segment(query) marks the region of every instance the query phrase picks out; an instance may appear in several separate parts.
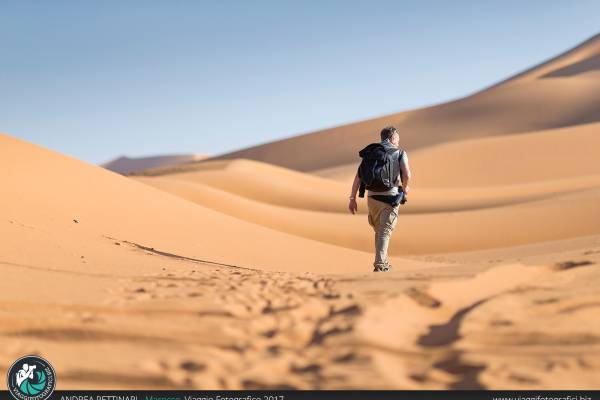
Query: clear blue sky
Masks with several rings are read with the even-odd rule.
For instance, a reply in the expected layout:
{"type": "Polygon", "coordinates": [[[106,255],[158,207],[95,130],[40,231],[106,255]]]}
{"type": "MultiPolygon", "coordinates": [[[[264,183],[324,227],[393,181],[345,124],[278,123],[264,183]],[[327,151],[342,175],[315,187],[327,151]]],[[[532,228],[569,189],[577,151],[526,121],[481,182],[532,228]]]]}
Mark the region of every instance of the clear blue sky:
{"type": "Polygon", "coordinates": [[[331,126],[431,104],[466,95],[570,48],[600,31],[600,1],[529,0],[439,1],[418,0],[366,1],[289,0],[267,1],[98,0],[52,1],[0,0],[0,131],[97,164],[121,154],[133,156],[191,152],[215,154],[331,126]]]}

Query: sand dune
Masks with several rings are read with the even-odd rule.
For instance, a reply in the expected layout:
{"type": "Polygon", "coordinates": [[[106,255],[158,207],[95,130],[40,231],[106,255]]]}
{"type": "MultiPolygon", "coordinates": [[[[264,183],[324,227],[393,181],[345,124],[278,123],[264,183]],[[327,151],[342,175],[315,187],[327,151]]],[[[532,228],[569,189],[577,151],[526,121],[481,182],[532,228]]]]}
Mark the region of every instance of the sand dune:
{"type": "MultiPolygon", "coordinates": [[[[234,212],[225,206],[231,198],[232,207],[239,202],[243,202],[247,199],[266,206],[271,205],[302,210],[343,213],[348,214],[346,198],[349,188],[331,186],[326,192],[315,191],[311,186],[304,186],[302,191],[298,191],[294,196],[268,197],[264,193],[272,193],[276,196],[278,187],[269,185],[269,182],[264,182],[265,192],[258,194],[253,190],[246,190],[242,187],[229,186],[225,184],[211,185],[211,180],[204,180],[202,174],[193,174],[189,173],[155,177],[136,177],[135,179],[187,199],[227,213],[234,212]]],[[[521,203],[548,198],[575,191],[600,187],[600,174],[536,182],[499,186],[470,187],[453,189],[449,188],[431,189],[433,188],[415,189],[410,193],[410,201],[402,207],[402,214],[416,214],[474,210],[521,203]]],[[[366,214],[366,204],[358,209],[359,214],[366,214]]],[[[358,201],[361,205],[367,199],[358,197],[358,201]]],[[[224,178],[231,176],[223,173],[224,178]]]]}
{"type": "Polygon", "coordinates": [[[295,237],[241,221],[237,219],[188,202],[105,170],[52,152],[22,141],[3,135],[1,141],[3,180],[2,206],[0,212],[4,221],[1,229],[5,244],[11,251],[3,254],[3,261],[22,264],[58,267],[81,268],[84,255],[88,267],[98,262],[118,259],[124,251],[114,245],[105,236],[126,240],[172,253],[225,263],[267,269],[287,269],[301,271],[360,271],[371,262],[370,255],[295,237]],[[279,259],[299,248],[304,250],[283,266],[279,259]],[[269,243],[269,252],[259,250],[260,245],[269,243]],[[312,251],[326,257],[315,260],[311,255],[312,251]],[[18,161],[25,158],[32,161],[25,164],[18,161]],[[339,263],[331,264],[329,259],[338,259],[339,263]],[[231,243],[235,243],[234,252],[231,243]]]}
{"type": "Polygon", "coordinates": [[[214,158],[223,159],[249,158],[302,171],[310,171],[334,167],[352,162],[356,159],[357,151],[366,144],[375,140],[380,129],[390,123],[401,131],[401,144],[410,150],[457,140],[543,130],[579,124],[596,122],[600,120],[600,76],[598,71],[588,66],[593,66],[600,53],[600,36],[595,36],[583,45],[552,60],[482,91],[458,100],[422,109],[394,114],[352,124],[340,126],[269,143],[225,154],[214,158]],[[586,69],[579,74],[559,73],[567,68],[582,68],[586,69]]]}
{"type": "MultiPolygon", "coordinates": [[[[558,387],[568,389],[595,389],[600,366],[593,354],[598,344],[598,327],[593,316],[599,302],[597,265],[600,261],[600,235],[571,245],[573,250],[543,256],[557,261],[539,265],[537,256],[522,257],[522,261],[538,266],[457,263],[448,258],[444,264],[426,263],[388,274],[354,275],[293,274],[219,267],[142,253],[134,273],[119,263],[108,276],[88,275],[83,271],[69,274],[30,269],[23,273],[23,266],[0,263],[9,280],[3,280],[3,311],[0,315],[0,364],[6,367],[20,355],[35,353],[51,360],[60,378],[60,389],[102,388],[207,389],[323,388],[402,389],[479,388],[543,389],[558,387]],[[8,289],[27,280],[30,290],[37,289],[39,279],[52,283],[53,288],[34,297],[10,295],[8,289]],[[87,290],[87,297],[73,295],[87,290]]],[[[136,253],[127,243],[118,241],[125,251],[136,253]]]]}
{"type": "MultiPolygon", "coordinates": [[[[418,254],[473,250],[524,244],[595,234],[600,233],[600,210],[597,206],[600,193],[600,175],[584,180],[566,183],[562,189],[584,183],[580,189],[567,190],[563,192],[549,192],[559,186],[555,183],[548,184],[546,194],[530,195],[530,199],[522,197],[517,201],[513,198],[506,198],[508,205],[458,211],[434,211],[410,214],[402,209],[399,222],[399,230],[392,238],[390,254],[418,254]],[[580,221],[573,225],[574,220],[580,221]]],[[[143,182],[207,207],[237,218],[284,232],[348,248],[369,252],[372,248],[372,232],[366,221],[366,217],[347,214],[294,209],[266,204],[213,188],[180,180],[161,178],[139,178],[143,182]]],[[[505,194],[518,192],[514,187],[506,189],[505,194]]],[[[360,210],[364,212],[366,205],[361,202],[360,210]]],[[[343,204],[345,199],[341,197],[339,201],[343,204]]],[[[439,205],[443,199],[437,199],[439,205]]]]}
{"type": "Polygon", "coordinates": [[[431,147],[414,153],[411,158],[412,166],[419,173],[415,175],[415,185],[431,187],[451,187],[505,185],[575,177],[600,173],[600,164],[591,149],[600,147],[600,124],[590,124],[539,132],[457,142],[431,147]]]}
{"type": "MultiPolygon", "coordinates": [[[[413,187],[442,188],[507,185],[575,177],[600,173],[600,164],[590,149],[600,147],[600,123],[594,123],[563,128],[486,138],[465,140],[441,144],[409,153],[411,166],[415,172],[413,178],[413,187]]],[[[348,164],[313,172],[317,175],[341,182],[351,182],[356,171],[357,161],[348,164]]]]}
{"type": "MultiPolygon", "coordinates": [[[[598,146],[598,123],[546,131],[461,141],[431,147],[411,154],[411,161],[415,174],[409,202],[401,208],[400,233],[394,235],[390,252],[395,255],[420,254],[488,249],[570,238],[600,233],[600,222],[597,204],[600,187],[600,166],[589,149],[598,146]]],[[[204,163],[146,172],[151,177],[135,177],[143,182],[203,206],[243,220],[297,236],[365,252],[372,249],[372,234],[363,217],[348,215],[346,208],[349,185],[250,160],[217,160],[204,163]]],[[[364,214],[367,206],[361,201],[358,212],[364,214]]]]}
{"type": "Polygon", "coordinates": [[[291,207],[328,211],[342,211],[338,201],[332,201],[331,192],[348,194],[350,189],[347,185],[307,174],[251,160],[219,160],[198,164],[189,165],[185,170],[180,167],[151,170],[135,175],[140,176],[174,176],[178,179],[195,183],[202,183],[226,191],[266,203],[291,207]]]}
{"type": "Polygon", "coordinates": [[[102,164],[101,166],[111,171],[123,174],[127,174],[152,168],[174,165],[188,162],[197,161],[206,158],[206,156],[197,154],[182,154],[180,155],[163,155],[157,156],[132,158],[125,156],[121,156],[112,160],[102,164]]]}
{"type": "Polygon", "coordinates": [[[154,167],[126,177],[5,135],[0,135],[0,237],[4,246],[0,260],[0,365],[5,368],[23,354],[39,354],[51,361],[57,371],[59,389],[343,389],[597,389],[600,373],[597,357],[600,329],[597,319],[600,251],[600,168],[593,151],[599,146],[600,36],[573,50],[479,93],[453,102],[340,127],[251,148],[206,161],[154,167]],[[402,207],[390,248],[393,273],[371,273],[373,233],[367,223],[363,199],[357,216],[345,211],[349,186],[358,161],[356,152],[386,123],[396,123],[410,152],[414,178],[408,204],[402,207]]]}
{"type": "Polygon", "coordinates": [[[600,34],[598,34],[575,47],[539,65],[535,66],[498,84],[501,84],[511,80],[531,80],[550,77],[563,76],[570,76],[588,72],[600,69],[597,62],[600,54],[600,34]]]}
{"type": "MultiPolygon", "coordinates": [[[[456,211],[492,207],[544,198],[548,196],[597,186],[597,177],[600,172],[600,166],[590,149],[599,145],[597,132],[600,127],[599,123],[539,132],[463,141],[431,147],[411,154],[411,163],[414,170],[410,202],[402,209],[408,214],[430,212],[456,211]]],[[[199,183],[264,203],[307,210],[346,213],[346,199],[357,164],[352,162],[347,168],[351,174],[344,178],[345,182],[335,182],[275,166],[249,160],[222,160],[190,165],[186,167],[163,168],[145,172],[142,176],[158,176],[180,181],[199,183]]]]}

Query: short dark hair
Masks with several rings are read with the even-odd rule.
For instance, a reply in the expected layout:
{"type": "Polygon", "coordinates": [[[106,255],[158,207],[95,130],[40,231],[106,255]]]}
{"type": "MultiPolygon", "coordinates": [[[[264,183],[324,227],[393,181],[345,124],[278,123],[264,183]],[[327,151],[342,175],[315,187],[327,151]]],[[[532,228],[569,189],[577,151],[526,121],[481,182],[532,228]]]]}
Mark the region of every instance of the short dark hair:
{"type": "Polygon", "coordinates": [[[390,139],[393,135],[393,134],[397,132],[396,128],[392,126],[388,126],[384,128],[383,128],[380,133],[381,139],[382,141],[388,139],[390,139]]]}

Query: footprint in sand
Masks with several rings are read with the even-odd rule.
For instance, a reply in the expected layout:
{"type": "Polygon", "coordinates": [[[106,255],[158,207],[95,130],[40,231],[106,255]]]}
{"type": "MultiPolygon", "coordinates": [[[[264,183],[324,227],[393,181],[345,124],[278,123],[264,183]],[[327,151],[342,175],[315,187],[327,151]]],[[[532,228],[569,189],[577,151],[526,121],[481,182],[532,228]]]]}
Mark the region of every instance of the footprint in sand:
{"type": "Polygon", "coordinates": [[[203,362],[187,358],[182,359],[164,359],[146,360],[140,363],[139,368],[143,371],[156,377],[168,380],[177,388],[199,388],[207,383],[210,379],[202,376],[207,369],[207,365],[203,362]]]}
{"type": "Polygon", "coordinates": [[[594,264],[592,261],[586,260],[582,260],[578,261],[566,261],[557,263],[552,266],[553,271],[562,271],[584,266],[588,266],[594,264]]]}

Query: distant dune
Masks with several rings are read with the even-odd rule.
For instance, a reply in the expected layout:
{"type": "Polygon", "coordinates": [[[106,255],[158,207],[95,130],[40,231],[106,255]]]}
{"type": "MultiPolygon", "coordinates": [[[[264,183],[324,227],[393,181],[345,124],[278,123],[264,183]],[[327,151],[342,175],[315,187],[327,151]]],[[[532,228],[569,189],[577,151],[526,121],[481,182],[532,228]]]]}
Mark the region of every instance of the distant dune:
{"type": "Polygon", "coordinates": [[[126,156],[122,156],[102,164],[100,165],[109,170],[122,174],[127,174],[147,169],[178,164],[200,160],[207,157],[203,155],[191,154],[183,154],[179,155],[164,155],[148,157],[143,157],[131,158],[126,156]]]}
{"type": "MultiPolygon", "coordinates": [[[[409,156],[411,166],[415,171],[413,185],[419,188],[454,188],[459,187],[507,185],[565,178],[600,173],[600,166],[594,153],[589,150],[600,146],[600,123],[593,123],[548,130],[447,142],[414,151],[409,156]]],[[[358,162],[351,163],[324,170],[314,171],[315,175],[326,177],[341,182],[351,182],[356,172],[358,162]]]]}
{"type": "Polygon", "coordinates": [[[302,171],[315,171],[355,162],[358,158],[357,151],[367,143],[375,141],[381,128],[390,124],[398,128],[401,135],[401,145],[410,151],[452,141],[499,135],[538,131],[600,121],[600,34],[574,49],[489,88],[458,100],[426,108],[384,116],[361,122],[340,126],[260,145],[214,157],[218,159],[244,158],[257,160],[302,171]]]}
{"type": "Polygon", "coordinates": [[[330,195],[332,191],[341,194],[347,191],[346,185],[319,177],[272,165],[251,160],[236,159],[238,160],[218,160],[195,164],[190,164],[188,170],[183,170],[179,167],[171,168],[163,168],[146,171],[135,175],[140,176],[172,176],[179,180],[201,183],[266,203],[291,207],[312,209],[322,211],[329,211],[340,210],[339,200],[330,195]]]}

